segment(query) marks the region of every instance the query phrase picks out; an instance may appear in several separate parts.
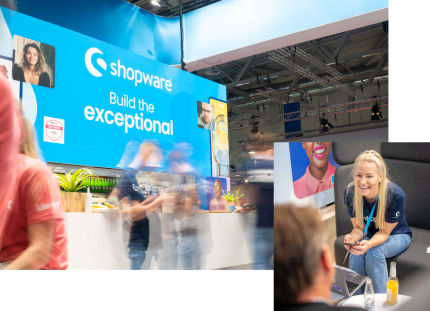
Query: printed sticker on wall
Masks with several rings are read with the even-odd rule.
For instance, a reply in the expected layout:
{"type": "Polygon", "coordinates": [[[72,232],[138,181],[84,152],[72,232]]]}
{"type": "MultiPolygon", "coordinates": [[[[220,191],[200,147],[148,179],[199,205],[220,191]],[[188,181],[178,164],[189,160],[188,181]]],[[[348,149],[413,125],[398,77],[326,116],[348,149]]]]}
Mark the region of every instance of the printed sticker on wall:
{"type": "Polygon", "coordinates": [[[44,134],[43,141],[48,142],[64,144],[64,125],[65,123],[63,119],[52,118],[44,116],[44,134]]]}

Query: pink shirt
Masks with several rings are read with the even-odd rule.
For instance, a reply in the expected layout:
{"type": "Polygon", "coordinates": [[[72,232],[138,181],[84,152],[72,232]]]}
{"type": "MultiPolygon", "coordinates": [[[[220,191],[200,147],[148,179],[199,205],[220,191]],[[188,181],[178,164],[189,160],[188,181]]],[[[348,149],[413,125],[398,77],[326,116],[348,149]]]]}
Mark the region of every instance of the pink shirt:
{"type": "Polygon", "coordinates": [[[24,155],[19,155],[17,163],[17,192],[11,210],[9,220],[7,224],[3,243],[3,247],[0,252],[0,261],[10,262],[17,258],[28,246],[28,237],[27,226],[33,224],[53,219],[56,220],[54,237],[53,238],[50,258],[48,262],[42,269],[66,269],[68,264],[67,243],[64,220],[64,214],[61,204],[61,198],[58,184],[49,168],[39,160],[28,157],[24,155]]]}
{"type": "Polygon", "coordinates": [[[209,206],[209,211],[226,211],[226,207],[228,206],[228,203],[225,198],[221,197],[220,200],[216,200],[218,199],[215,197],[211,199],[209,206]]]}
{"type": "Polygon", "coordinates": [[[0,250],[2,245],[2,241],[4,237],[4,232],[10,212],[10,206],[15,193],[15,183],[10,181],[15,181],[16,159],[18,153],[20,141],[21,129],[14,103],[13,96],[7,81],[1,74],[0,76],[0,250]]]}
{"type": "Polygon", "coordinates": [[[299,179],[294,182],[294,192],[297,198],[301,199],[312,195],[317,193],[334,187],[334,174],[336,169],[332,164],[328,163],[327,171],[322,179],[320,180],[316,178],[311,174],[308,166],[304,175],[299,179]]]}

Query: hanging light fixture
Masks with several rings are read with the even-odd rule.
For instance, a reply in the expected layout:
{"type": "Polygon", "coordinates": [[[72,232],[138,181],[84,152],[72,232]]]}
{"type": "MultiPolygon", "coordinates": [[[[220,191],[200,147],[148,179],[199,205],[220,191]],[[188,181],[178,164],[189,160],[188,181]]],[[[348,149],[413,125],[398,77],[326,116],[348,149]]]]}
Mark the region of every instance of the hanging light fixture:
{"type": "Polygon", "coordinates": [[[151,0],[151,4],[155,6],[161,7],[161,6],[158,0],[151,0]]]}

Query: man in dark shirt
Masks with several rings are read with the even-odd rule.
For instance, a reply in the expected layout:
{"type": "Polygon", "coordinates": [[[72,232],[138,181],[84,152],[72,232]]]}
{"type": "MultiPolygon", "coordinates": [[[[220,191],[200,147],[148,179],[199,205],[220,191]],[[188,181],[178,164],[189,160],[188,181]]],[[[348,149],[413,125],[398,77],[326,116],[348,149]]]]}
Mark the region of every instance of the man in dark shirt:
{"type": "Polygon", "coordinates": [[[143,142],[139,148],[139,150],[133,161],[125,171],[118,184],[119,194],[119,200],[127,199],[128,204],[126,210],[131,216],[132,224],[130,231],[130,237],[128,246],[129,250],[129,257],[131,261],[131,270],[140,270],[146,257],[146,252],[149,242],[149,222],[147,216],[151,212],[156,208],[161,206],[162,202],[170,195],[167,194],[157,195],[153,193],[152,187],[150,183],[141,172],[146,169],[159,165],[161,158],[161,154],[159,148],[155,143],[149,142],[143,142]]]}

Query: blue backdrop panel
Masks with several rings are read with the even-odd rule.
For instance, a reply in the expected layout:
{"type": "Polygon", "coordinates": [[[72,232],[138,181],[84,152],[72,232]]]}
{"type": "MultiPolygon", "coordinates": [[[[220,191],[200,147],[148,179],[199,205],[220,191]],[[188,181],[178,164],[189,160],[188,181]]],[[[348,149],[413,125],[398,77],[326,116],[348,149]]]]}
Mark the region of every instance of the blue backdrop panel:
{"type": "Polygon", "coordinates": [[[167,18],[154,15],[124,0],[75,0],[71,1],[33,0],[24,0],[6,1],[0,0],[0,5],[19,12],[101,40],[144,56],[168,64],[180,64],[180,37],[179,18],[167,18]]]}
{"type": "MultiPolygon", "coordinates": [[[[190,62],[260,43],[266,41],[374,11],[388,7],[388,0],[351,0],[347,1],[329,0],[309,0],[305,1],[289,0],[265,0],[263,7],[260,0],[223,0],[190,12],[184,15],[185,48],[185,61],[190,62]]],[[[98,39],[139,54],[169,64],[180,64],[180,37],[179,18],[160,17],[147,12],[123,0],[76,0],[70,1],[34,0],[0,0],[0,5],[98,39]]]]}
{"type": "Polygon", "coordinates": [[[203,176],[211,176],[210,141],[210,132],[197,127],[197,101],[208,102],[210,96],[226,101],[226,88],[221,85],[146,58],[94,39],[37,19],[6,9],[1,9],[6,23],[0,24],[0,45],[9,46],[14,34],[51,45],[55,47],[55,88],[24,84],[32,88],[37,104],[37,114],[35,123],[43,155],[47,161],[54,162],[105,167],[115,167],[120,160],[127,142],[133,140],[156,139],[164,150],[169,150],[175,142],[188,142],[193,148],[193,153],[190,159],[203,176]],[[43,142],[44,116],[65,120],[64,144],[43,142]],[[117,113],[128,119],[129,126],[133,117],[135,125],[141,117],[139,128],[146,122],[147,129],[139,129],[134,125],[127,128],[112,121],[113,117],[117,113]],[[164,127],[165,133],[154,132],[148,128],[154,121],[170,125],[164,127]],[[114,102],[129,102],[131,98],[131,107],[121,106],[114,102]],[[144,101],[146,105],[139,110],[138,100],[144,101]],[[153,109],[147,109],[151,104],[153,109]],[[157,77],[161,82],[157,84],[157,77]],[[88,112],[85,117],[86,108],[88,112]]]}

